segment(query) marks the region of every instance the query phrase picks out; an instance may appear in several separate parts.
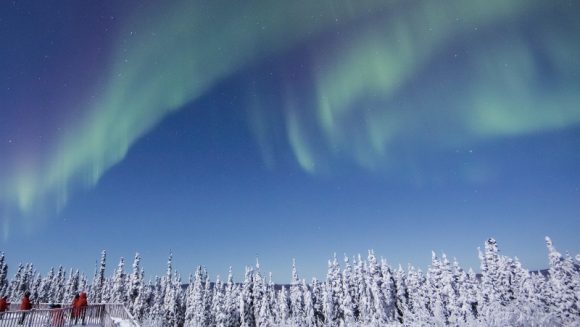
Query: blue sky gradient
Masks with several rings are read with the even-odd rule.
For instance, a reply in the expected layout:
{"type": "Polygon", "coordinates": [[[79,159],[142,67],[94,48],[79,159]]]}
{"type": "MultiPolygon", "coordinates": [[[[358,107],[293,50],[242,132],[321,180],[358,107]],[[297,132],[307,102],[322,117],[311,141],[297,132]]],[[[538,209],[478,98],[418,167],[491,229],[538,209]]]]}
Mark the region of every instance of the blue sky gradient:
{"type": "Polygon", "coordinates": [[[153,1],[7,2],[0,4],[0,36],[11,46],[0,54],[0,250],[5,252],[11,268],[21,261],[34,263],[43,274],[53,265],[79,268],[91,276],[102,248],[108,250],[110,273],[121,255],[130,261],[137,250],[148,275],[162,274],[169,251],[173,251],[175,267],[186,276],[198,265],[206,265],[211,273],[225,276],[231,264],[239,281],[245,266],[260,258],[264,270],[273,272],[275,281],[289,281],[292,258],[296,258],[302,277],[325,276],[326,261],[333,253],[355,255],[372,248],[394,265],[412,263],[425,269],[433,249],[457,258],[463,266],[478,268],[476,247],[489,237],[495,237],[506,254],[517,255],[530,270],[548,266],[543,236],[550,235],[560,250],[579,253],[580,207],[580,106],[580,59],[578,5],[570,2],[514,1],[507,4],[500,1],[451,1],[435,8],[428,2],[338,1],[288,3],[280,8],[253,1],[247,3],[175,1],[160,4],[153,1]]]}

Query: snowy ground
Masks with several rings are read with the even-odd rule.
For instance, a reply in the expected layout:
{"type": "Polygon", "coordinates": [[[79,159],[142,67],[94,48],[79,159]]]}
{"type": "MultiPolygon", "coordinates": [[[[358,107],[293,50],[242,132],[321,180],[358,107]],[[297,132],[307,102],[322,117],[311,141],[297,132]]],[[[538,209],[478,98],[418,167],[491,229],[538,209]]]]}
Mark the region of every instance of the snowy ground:
{"type": "Polygon", "coordinates": [[[134,327],[134,326],[130,320],[126,320],[126,319],[112,317],[113,321],[114,321],[116,326],[121,327],[134,327]]]}

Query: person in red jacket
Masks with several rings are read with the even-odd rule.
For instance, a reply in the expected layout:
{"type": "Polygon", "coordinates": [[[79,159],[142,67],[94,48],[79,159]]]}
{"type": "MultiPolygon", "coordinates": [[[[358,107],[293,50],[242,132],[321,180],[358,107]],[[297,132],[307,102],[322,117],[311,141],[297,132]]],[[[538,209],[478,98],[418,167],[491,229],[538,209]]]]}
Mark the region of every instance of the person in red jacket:
{"type": "Polygon", "coordinates": [[[4,313],[6,311],[7,311],[9,303],[7,302],[8,296],[2,296],[4,297],[0,298],[0,320],[3,319],[4,313]]]}
{"type": "Polygon", "coordinates": [[[76,318],[77,318],[79,313],[77,307],[78,306],[77,304],[80,299],[80,295],[79,294],[75,294],[74,298],[71,304],[71,321],[76,318]]]}
{"type": "Polygon", "coordinates": [[[23,325],[27,312],[25,312],[31,310],[32,307],[31,304],[29,297],[30,297],[30,293],[31,292],[27,291],[25,292],[20,305],[20,310],[23,311],[22,315],[18,323],[19,325],[23,325]]]}
{"type": "Polygon", "coordinates": [[[85,320],[86,310],[87,305],[88,307],[87,298],[87,294],[83,291],[80,295],[79,300],[74,304],[76,305],[73,309],[76,313],[75,319],[75,323],[76,325],[80,316],[82,324],[82,326],[86,324],[85,320]]]}

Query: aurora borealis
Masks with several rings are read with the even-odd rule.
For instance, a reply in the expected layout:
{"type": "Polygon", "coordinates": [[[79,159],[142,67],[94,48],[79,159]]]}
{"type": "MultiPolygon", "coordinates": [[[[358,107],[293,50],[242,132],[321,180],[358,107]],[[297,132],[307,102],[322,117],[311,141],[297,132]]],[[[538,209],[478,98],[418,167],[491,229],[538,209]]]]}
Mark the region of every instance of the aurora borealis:
{"type": "MultiPolygon", "coordinates": [[[[578,246],[569,230],[580,227],[579,185],[580,107],[580,5],[569,1],[433,1],[339,0],[266,2],[260,1],[106,1],[82,3],[52,0],[47,2],[17,1],[0,4],[0,34],[12,48],[1,53],[0,128],[0,217],[3,242],[40,235],[66,216],[80,226],[103,205],[118,209],[113,216],[146,223],[169,217],[154,217],[150,209],[139,200],[140,192],[153,192],[165,206],[186,209],[187,219],[178,213],[172,221],[209,229],[202,215],[212,216],[227,236],[241,220],[262,226],[270,235],[286,224],[306,225],[310,216],[352,193],[352,202],[342,217],[323,214],[317,228],[335,223],[338,234],[346,233],[348,220],[359,226],[362,242],[367,229],[405,224],[403,218],[446,222],[430,234],[462,234],[474,244],[482,240],[469,238],[466,230],[477,229],[484,238],[506,227],[510,235],[527,221],[552,221],[558,228],[542,231],[542,222],[522,238],[541,237],[548,232],[563,245],[578,246]],[[236,207],[241,200],[230,189],[232,202],[217,198],[209,200],[210,208],[200,210],[194,196],[184,195],[199,183],[220,189],[240,185],[239,193],[256,192],[254,200],[260,202],[260,191],[280,196],[263,207],[244,210],[240,217],[220,216],[220,209],[236,207]],[[170,180],[130,194],[119,192],[127,187],[118,177],[109,203],[98,200],[109,195],[99,183],[117,169],[141,176],[191,176],[191,171],[208,166],[186,187],[170,180]],[[483,223],[485,217],[505,211],[509,226],[483,223]],[[467,190],[478,192],[477,201],[468,198],[456,212],[453,203],[467,190]],[[165,133],[194,133],[196,137],[170,138],[171,142],[154,142],[165,133]],[[530,211],[526,207],[537,199],[561,195],[558,199],[530,211]],[[166,153],[188,153],[210,148],[206,154],[183,159],[166,153]],[[140,153],[172,160],[160,162],[136,161],[140,153]],[[289,205],[293,217],[276,217],[280,206],[289,205]],[[205,131],[202,118],[211,120],[212,131],[205,131]],[[194,121],[189,128],[173,120],[194,121]],[[374,211],[367,217],[354,216],[367,210],[374,211]]],[[[390,241],[357,244],[363,248],[386,246],[390,241]]],[[[420,235],[410,230],[400,236],[412,240],[420,235]]],[[[251,255],[258,250],[248,245],[251,255]]]]}

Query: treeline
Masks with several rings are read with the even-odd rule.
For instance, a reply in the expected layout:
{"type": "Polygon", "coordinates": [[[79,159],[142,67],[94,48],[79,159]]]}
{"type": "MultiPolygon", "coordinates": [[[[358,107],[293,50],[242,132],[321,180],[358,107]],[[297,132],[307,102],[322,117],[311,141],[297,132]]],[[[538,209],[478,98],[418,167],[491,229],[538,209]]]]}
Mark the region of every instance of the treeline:
{"type": "Polygon", "coordinates": [[[242,326],[246,327],[287,326],[509,326],[576,326],[580,324],[580,256],[563,255],[555,249],[550,239],[546,238],[549,263],[549,274],[531,273],[522,266],[518,259],[501,255],[494,239],[487,240],[483,251],[479,251],[480,275],[462,269],[456,260],[450,261],[444,254],[439,257],[433,252],[431,265],[425,273],[413,267],[392,267],[383,259],[378,259],[371,250],[366,257],[344,258],[340,264],[336,256],[329,261],[326,280],[301,280],[293,263],[290,285],[275,287],[270,276],[265,278],[258,263],[253,267],[247,267],[243,281],[235,282],[230,269],[228,279],[211,281],[206,270],[200,266],[185,282],[173,269],[171,254],[168,261],[166,275],[146,281],[138,253],[129,272],[122,257],[112,276],[106,277],[106,252],[102,252],[101,259],[91,282],[77,270],[51,269],[44,278],[29,264],[19,266],[12,279],[8,280],[8,269],[3,254],[0,255],[0,296],[7,294],[12,302],[18,302],[23,292],[31,291],[31,301],[41,303],[70,303],[75,293],[87,290],[90,303],[124,303],[132,315],[144,326],[242,326]]]}

